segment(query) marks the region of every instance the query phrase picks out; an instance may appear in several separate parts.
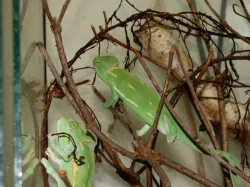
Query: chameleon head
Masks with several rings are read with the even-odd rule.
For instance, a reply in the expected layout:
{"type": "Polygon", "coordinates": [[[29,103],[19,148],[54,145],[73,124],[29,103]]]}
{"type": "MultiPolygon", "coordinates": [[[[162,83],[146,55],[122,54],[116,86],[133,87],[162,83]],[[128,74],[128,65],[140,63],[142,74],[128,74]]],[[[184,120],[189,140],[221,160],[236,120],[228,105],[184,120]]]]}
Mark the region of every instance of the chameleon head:
{"type": "MultiPolygon", "coordinates": [[[[95,139],[93,135],[88,131],[87,130],[80,127],[78,122],[73,120],[69,118],[68,118],[63,117],[59,119],[57,124],[58,132],[61,133],[66,133],[71,135],[75,142],[81,141],[88,142],[95,142],[95,139]]],[[[60,143],[62,143],[65,145],[69,143],[69,137],[66,135],[59,135],[60,138],[59,139],[60,143]]]]}
{"type": "Polygon", "coordinates": [[[103,81],[107,83],[108,71],[118,66],[119,64],[119,62],[117,58],[113,56],[99,56],[95,58],[93,62],[93,66],[97,74],[103,81]]]}

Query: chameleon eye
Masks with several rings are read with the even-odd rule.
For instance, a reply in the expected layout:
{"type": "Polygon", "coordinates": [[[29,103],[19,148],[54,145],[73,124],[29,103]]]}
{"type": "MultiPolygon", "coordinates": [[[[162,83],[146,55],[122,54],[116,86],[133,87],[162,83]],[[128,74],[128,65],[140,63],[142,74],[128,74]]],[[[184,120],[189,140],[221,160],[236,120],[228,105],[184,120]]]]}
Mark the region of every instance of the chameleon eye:
{"type": "Polygon", "coordinates": [[[75,122],[73,122],[69,123],[73,126],[71,127],[76,127],[77,126],[75,122]]]}
{"type": "Polygon", "coordinates": [[[101,62],[99,61],[95,62],[98,64],[101,62]]]}

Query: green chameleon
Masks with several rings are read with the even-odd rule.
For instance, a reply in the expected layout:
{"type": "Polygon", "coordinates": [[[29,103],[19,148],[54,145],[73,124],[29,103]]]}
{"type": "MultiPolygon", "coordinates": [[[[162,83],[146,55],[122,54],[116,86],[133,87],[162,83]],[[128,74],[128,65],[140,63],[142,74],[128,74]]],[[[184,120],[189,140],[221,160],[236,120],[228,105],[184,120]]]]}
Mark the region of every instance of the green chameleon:
{"type": "MultiPolygon", "coordinates": [[[[141,129],[137,131],[138,135],[141,136],[147,133],[147,132],[153,124],[157,109],[160,101],[160,97],[150,88],[137,77],[124,69],[119,68],[119,62],[117,58],[113,56],[97,56],[93,62],[93,66],[98,76],[107,84],[108,84],[111,91],[111,95],[108,100],[104,104],[104,108],[109,108],[119,98],[126,104],[129,109],[136,113],[139,117],[143,119],[146,123],[141,129]]],[[[193,149],[201,153],[207,154],[203,151],[194,143],[189,138],[178,125],[175,120],[164,105],[161,112],[158,123],[157,129],[163,134],[167,135],[167,142],[170,143],[177,139],[193,149]]],[[[232,166],[235,166],[235,162],[234,159],[230,153],[212,149],[216,154],[224,156],[232,166]]],[[[240,186],[237,176],[235,174],[231,173],[234,182],[237,187],[241,187],[240,186]]]]}
{"type": "MultiPolygon", "coordinates": [[[[73,120],[68,118],[63,117],[58,120],[57,127],[60,146],[58,143],[52,136],[48,134],[49,146],[46,151],[46,155],[48,155],[52,160],[60,166],[60,170],[63,170],[67,172],[67,176],[72,187],[91,187],[92,181],[94,176],[95,162],[93,153],[86,143],[95,142],[95,138],[90,132],[85,129],[80,128],[79,123],[73,120]],[[61,156],[61,158],[56,157],[55,152],[61,156]],[[76,153],[74,156],[74,150],[76,153]]],[[[57,182],[59,187],[67,187],[63,181],[58,174],[53,168],[48,160],[42,157],[41,163],[46,167],[47,173],[51,175],[57,182]]]]}

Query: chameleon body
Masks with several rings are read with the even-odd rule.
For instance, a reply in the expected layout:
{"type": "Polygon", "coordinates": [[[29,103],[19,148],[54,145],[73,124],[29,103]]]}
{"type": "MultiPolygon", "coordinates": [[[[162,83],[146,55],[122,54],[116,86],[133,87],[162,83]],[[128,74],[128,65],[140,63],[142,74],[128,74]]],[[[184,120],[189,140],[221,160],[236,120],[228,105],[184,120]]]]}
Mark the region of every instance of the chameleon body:
{"type": "MultiPolygon", "coordinates": [[[[58,133],[67,133],[67,134],[58,134],[59,143],[50,135],[48,135],[49,142],[49,146],[46,151],[46,154],[51,158],[53,162],[57,163],[60,167],[60,170],[63,170],[67,172],[67,176],[72,187],[91,187],[92,182],[94,175],[95,164],[94,157],[93,153],[86,143],[90,143],[96,141],[92,134],[85,129],[80,128],[79,123],[71,119],[62,117],[58,121],[57,125],[58,133]],[[71,153],[74,149],[74,144],[76,147],[76,159],[82,159],[82,163],[77,162],[71,153]],[[55,152],[61,156],[61,158],[56,157],[55,152]],[[68,134],[73,138],[69,138],[68,134]]],[[[51,175],[57,182],[59,187],[66,187],[65,183],[61,179],[58,174],[52,167],[49,161],[44,158],[40,162],[46,167],[47,173],[51,175]]]]}
{"type": "MultiPolygon", "coordinates": [[[[93,66],[98,75],[105,83],[109,85],[111,91],[111,95],[108,100],[104,104],[104,108],[108,108],[120,98],[127,106],[131,110],[136,113],[139,117],[143,119],[146,123],[141,129],[137,131],[138,135],[141,136],[145,134],[150,128],[153,124],[156,113],[160,100],[159,95],[137,77],[124,69],[119,68],[119,62],[117,58],[113,56],[97,56],[93,62],[93,66]]],[[[157,128],[163,134],[167,135],[167,142],[170,143],[177,139],[193,149],[201,153],[207,154],[202,150],[194,143],[190,139],[179,126],[168,110],[164,104],[161,112],[158,123],[157,128]]],[[[235,166],[234,158],[227,152],[217,150],[213,150],[216,154],[224,156],[229,162],[233,166],[235,166]]],[[[234,182],[237,187],[241,187],[240,186],[238,179],[236,175],[232,174],[234,182]]]]}

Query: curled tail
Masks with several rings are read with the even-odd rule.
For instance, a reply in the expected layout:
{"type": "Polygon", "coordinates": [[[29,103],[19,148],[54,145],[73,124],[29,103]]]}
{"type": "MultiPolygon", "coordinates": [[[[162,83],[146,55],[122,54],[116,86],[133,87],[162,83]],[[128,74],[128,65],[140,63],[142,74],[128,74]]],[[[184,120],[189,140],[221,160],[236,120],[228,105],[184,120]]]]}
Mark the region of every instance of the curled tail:
{"type": "MultiPolygon", "coordinates": [[[[213,149],[214,152],[218,155],[223,155],[229,163],[231,166],[235,167],[236,165],[235,166],[235,161],[233,157],[230,153],[223,151],[219,150],[215,150],[213,149]]],[[[241,187],[240,183],[239,182],[238,177],[235,175],[237,174],[235,174],[230,171],[231,175],[232,175],[233,183],[234,183],[236,187],[241,187]]]]}

